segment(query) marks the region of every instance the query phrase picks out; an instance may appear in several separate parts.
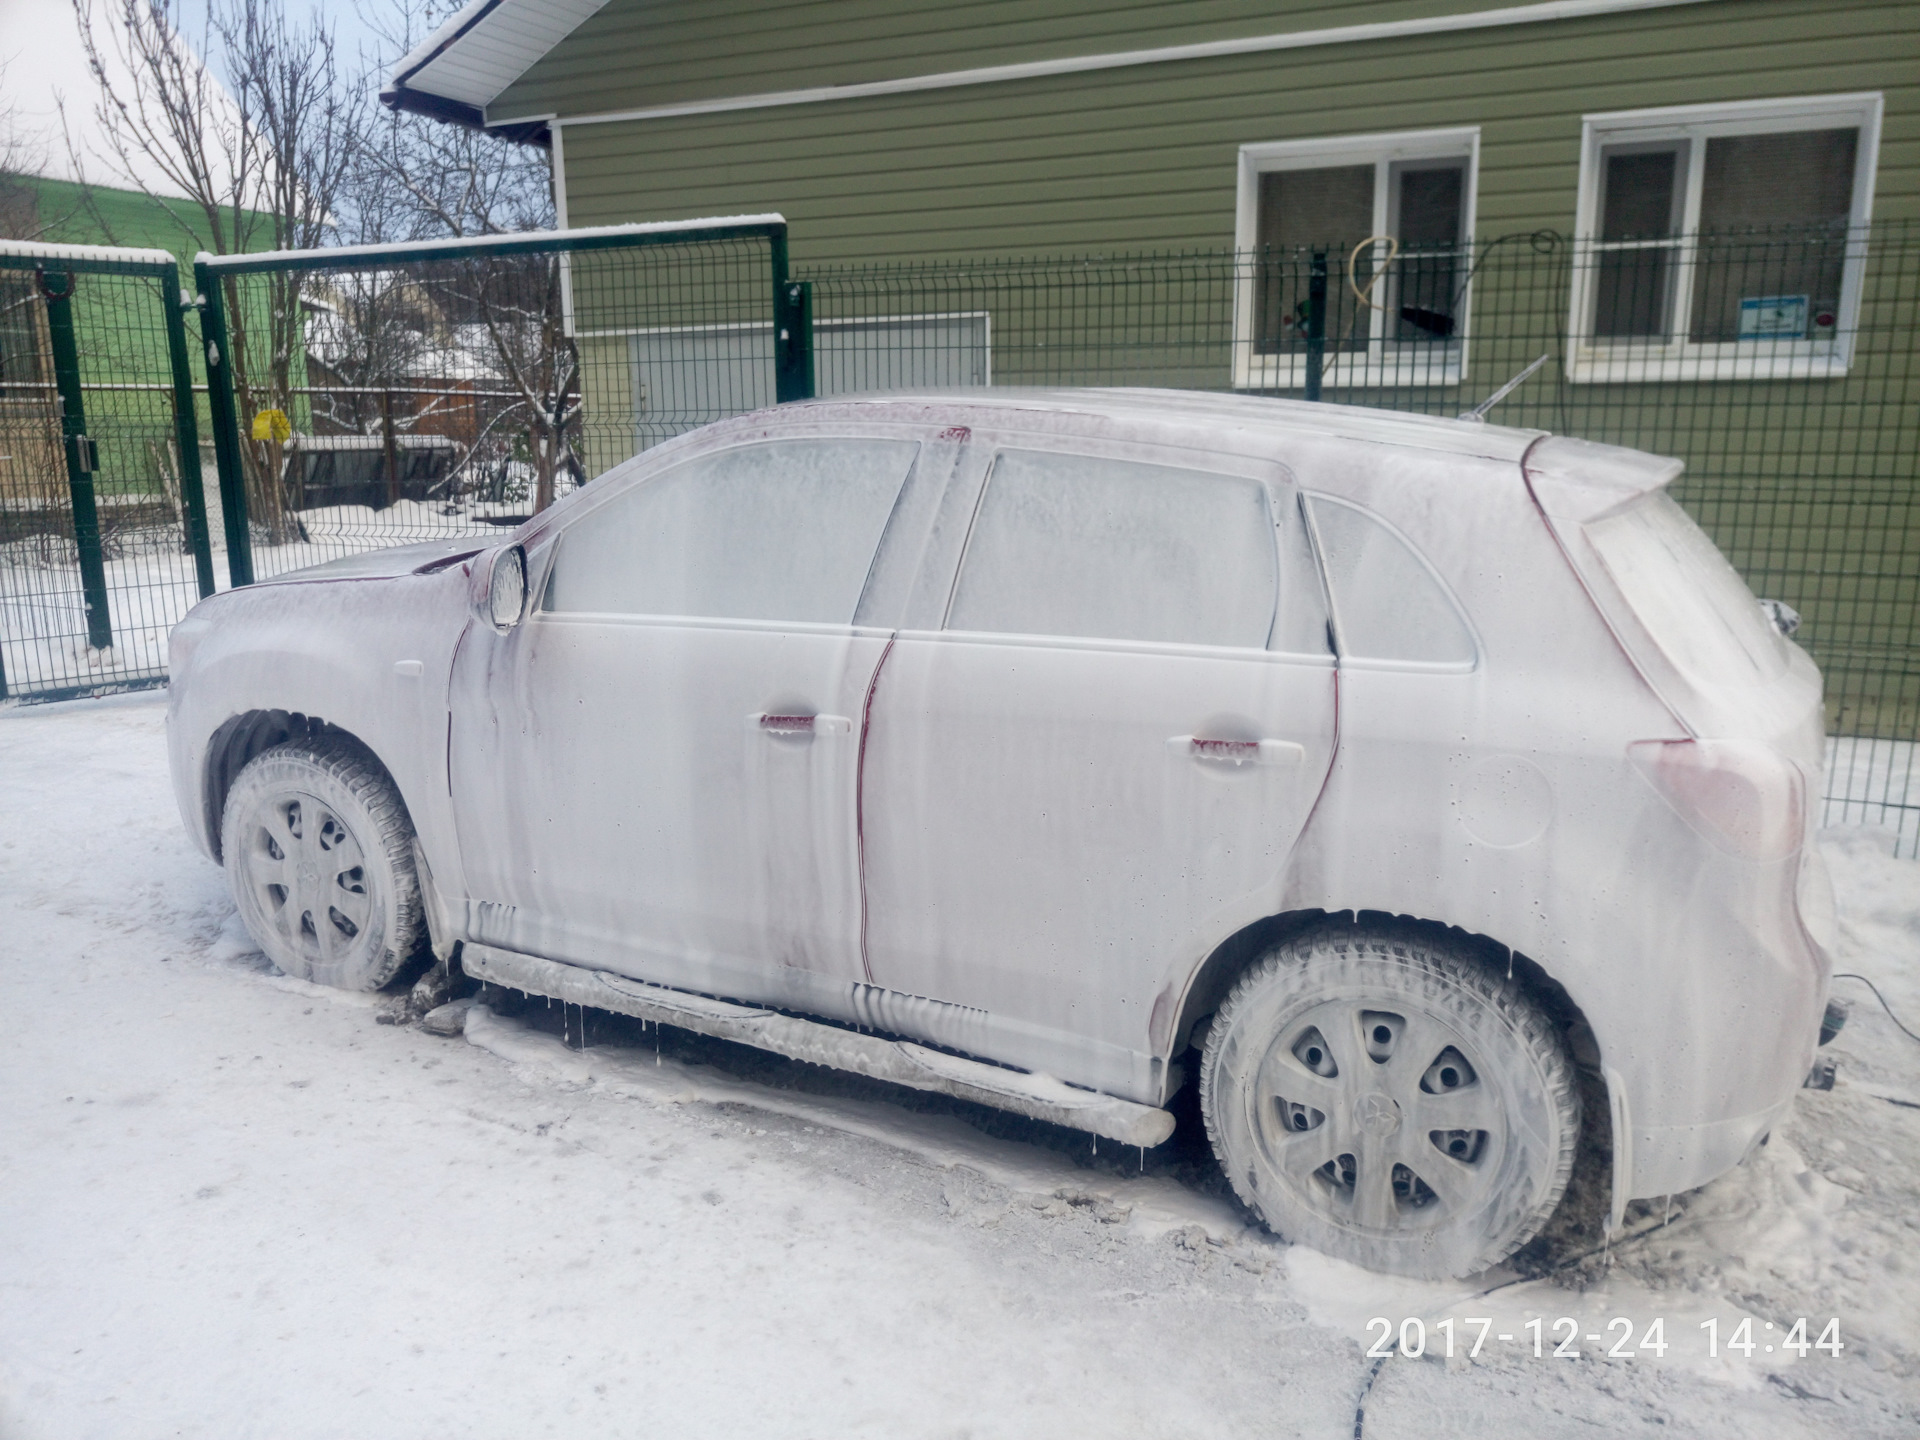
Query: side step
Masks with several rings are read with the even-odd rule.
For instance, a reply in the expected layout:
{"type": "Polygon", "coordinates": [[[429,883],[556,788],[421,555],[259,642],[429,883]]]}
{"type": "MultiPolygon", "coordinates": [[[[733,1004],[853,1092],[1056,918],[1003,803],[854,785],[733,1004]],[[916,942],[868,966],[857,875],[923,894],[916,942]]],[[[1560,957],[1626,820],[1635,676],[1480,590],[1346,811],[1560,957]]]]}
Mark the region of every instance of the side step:
{"type": "Polygon", "coordinates": [[[1171,1136],[1175,1123],[1168,1111],[1073,1087],[1053,1079],[954,1056],[905,1041],[894,1041],[772,1011],[699,996],[618,976],[469,942],[462,947],[462,966],[469,975],[506,987],[673,1026],[924,1091],[942,1093],[1137,1146],[1153,1147],[1171,1136]]]}

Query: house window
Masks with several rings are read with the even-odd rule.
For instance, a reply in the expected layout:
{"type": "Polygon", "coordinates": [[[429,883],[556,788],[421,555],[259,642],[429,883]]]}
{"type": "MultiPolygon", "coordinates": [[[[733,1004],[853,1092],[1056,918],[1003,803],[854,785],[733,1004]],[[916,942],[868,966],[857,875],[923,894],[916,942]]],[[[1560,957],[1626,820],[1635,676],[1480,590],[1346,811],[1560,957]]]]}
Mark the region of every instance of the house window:
{"type": "Polygon", "coordinates": [[[1881,106],[1878,94],[1618,113],[1587,117],[1578,212],[1570,373],[1576,382],[1760,378],[1845,374],[1858,304],[1881,106]]]}
{"type": "Polygon", "coordinates": [[[1310,289],[1316,256],[1324,257],[1327,279],[1325,384],[1456,384],[1462,376],[1466,328],[1466,254],[1471,242],[1478,130],[1451,130],[1244,145],[1241,149],[1236,247],[1240,255],[1235,322],[1236,384],[1244,388],[1297,388],[1305,382],[1310,289]]]}

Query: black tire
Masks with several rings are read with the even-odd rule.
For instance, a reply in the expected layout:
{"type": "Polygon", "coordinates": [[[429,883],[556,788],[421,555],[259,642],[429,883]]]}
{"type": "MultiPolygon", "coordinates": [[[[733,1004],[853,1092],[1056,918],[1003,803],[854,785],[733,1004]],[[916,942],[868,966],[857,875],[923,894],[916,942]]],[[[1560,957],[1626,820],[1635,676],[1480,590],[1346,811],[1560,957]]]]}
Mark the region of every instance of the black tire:
{"type": "Polygon", "coordinates": [[[342,989],[373,992],[390,983],[421,947],[424,926],[422,901],[412,858],[413,826],[391,779],[364,748],[341,736],[285,742],[259,754],[244,767],[228,792],[222,817],[222,854],[238,910],[250,934],[273,963],[289,975],[342,989]]]}
{"type": "Polygon", "coordinates": [[[1209,1139],[1235,1192],[1280,1236],[1377,1271],[1432,1279],[1472,1275],[1506,1259],[1544,1226],[1565,1192],[1581,1127],[1576,1075],[1558,1028],[1513,980],[1483,964],[1468,947],[1414,927],[1335,924],[1296,937],[1261,957],[1235,985],[1210,1025],[1201,1072],[1201,1098],[1209,1139]]]}

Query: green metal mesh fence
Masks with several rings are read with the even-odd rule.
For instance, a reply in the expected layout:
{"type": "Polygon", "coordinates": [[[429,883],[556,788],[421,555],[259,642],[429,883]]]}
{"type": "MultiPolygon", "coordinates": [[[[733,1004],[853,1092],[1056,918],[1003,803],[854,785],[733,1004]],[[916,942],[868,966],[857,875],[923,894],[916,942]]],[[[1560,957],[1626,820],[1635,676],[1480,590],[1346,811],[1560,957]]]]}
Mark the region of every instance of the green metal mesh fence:
{"type": "Polygon", "coordinates": [[[495,536],[597,474],[673,434],[798,393],[781,385],[774,310],[785,263],[785,226],[772,216],[739,220],[222,259],[202,265],[199,282],[211,301],[209,331],[226,335],[223,371],[233,410],[221,477],[229,492],[243,487],[247,531],[229,536],[229,552],[245,549],[250,578],[263,578],[360,551],[439,538],[495,536]]]}
{"type": "Polygon", "coordinates": [[[176,261],[162,253],[0,242],[0,698],[49,699],[163,682],[168,630],[213,584],[176,261]]]}
{"type": "MultiPolygon", "coordinates": [[[[1920,298],[1920,227],[1906,225],[1580,242],[1543,230],[1451,248],[1119,255],[833,267],[788,277],[784,221],[766,216],[419,246],[220,258],[198,266],[222,499],[213,524],[235,584],[371,548],[442,537],[487,537],[654,442],[724,416],[800,395],[983,385],[1145,385],[1246,391],[1441,414],[1470,410],[1540,357],[1546,365],[1492,408],[1491,419],[1683,456],[1689,467],[1676,491],[1761,594],[1788,602],[1806,617],[1799,637],[1826,671],[1833,750],[1827,816],[1892,825],[1908,854],[1920,848],[1920,376],[1914,363],[1920,298]]],[[[98,466],[102,587],[122,618],[114,647],[94,645],[85,561],[57,452],[62,421],[35,262],[0,259],[5,406],[5,658],[13,686],[74,693],[111,676],[158,677],[165,628],[198,594],[187,491],[164,372],[166,299],[159,273],[92,276],[70,304],[98,466]]]]}
{"type": "Polygon", "coordinates": [[[1827,784],[1827,818],[1891,825],[1905,854],[1920,847],[1920,537],[1920,372],[1915,363],[1920,296],[1920,227],[1894,223],[1868,230],[1807,229],[1580,244],[1548,231],[1505,236],[1464,248],[1392,252],[1385,245],[1267,253],[1153,254],[833,267],[810,270],[819,393],[933,385],[1139,385],[1250,391],[1437,414],[1467,411],[1542,355],[1549,363],[1492,410],[1491,419],[1684,457],[1689,469],[1675,491],[1761,595],[1786,601],[1806,617],[1798,636],[1825,670],[1833,761],[1827,784]]]}

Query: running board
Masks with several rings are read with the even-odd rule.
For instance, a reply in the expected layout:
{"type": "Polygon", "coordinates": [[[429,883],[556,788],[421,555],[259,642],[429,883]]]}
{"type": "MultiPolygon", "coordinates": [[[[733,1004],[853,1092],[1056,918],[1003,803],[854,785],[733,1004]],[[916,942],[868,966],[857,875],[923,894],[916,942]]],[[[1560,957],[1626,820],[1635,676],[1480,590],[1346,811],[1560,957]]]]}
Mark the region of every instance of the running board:
{"type": "Polygon", "coordinates": [[[462,948],[461,963],[468,975],[508,988],[669,1025],[923,1091],[942,1093],[1137,1146],[1154,1147],[1171,1136],[1176,1122],[1168,1111],[1073,1087],[1049,1077],[1017,1071],[941,1052],[906,1041],[894,1041],[772,1011],[682,992],[615,975],[468,942],[462,948]]]}

